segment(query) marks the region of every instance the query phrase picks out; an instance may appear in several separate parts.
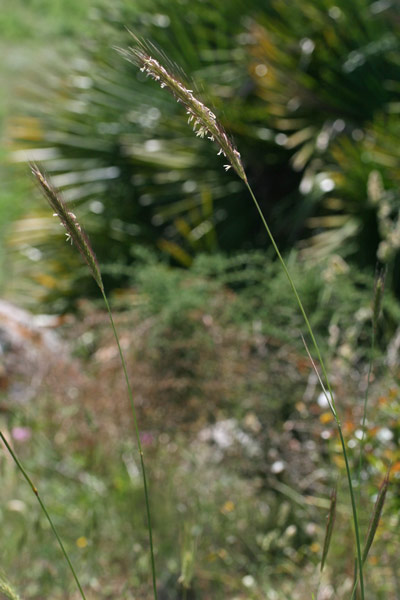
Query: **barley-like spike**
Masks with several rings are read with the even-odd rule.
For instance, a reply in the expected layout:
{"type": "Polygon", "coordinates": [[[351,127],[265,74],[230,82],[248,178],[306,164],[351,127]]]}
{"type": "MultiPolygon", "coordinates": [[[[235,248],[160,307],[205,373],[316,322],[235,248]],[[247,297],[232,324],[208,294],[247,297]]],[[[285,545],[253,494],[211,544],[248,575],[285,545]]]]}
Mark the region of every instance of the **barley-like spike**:
{"type": "Polygon", "coordinates": [[[384,479],[379,490],[378,495],[373,511],[369,525],[366,541],[364,548],[362,560],[365,562],[374,539],[379,523],[384,504],[389,483],[390,467],[389,467],[384,479]]]}
{"type": "Polygon", "coordinates": [[[335,487],[331,493],[331,498],[329,512],[327,518],[327,522],[321,563],[320,571],[322,572],[326,559],[328,553],[333,530],[336,514],[337,489],[335,487]]]}
{"type": "Polygon", "coordinates": [[[95,254],[91,247],[87,236],[79,224],[75,216],[67,207],[61,197],[59,192],[50,182],[41,170],[37,164],[30,163],[30,167],[32,172],[39,184],[51,207],[54,212],[54,216],[58,216],[66,231],[67,241],[74,243],[87,264],[88,265],[93,277],[101,290],[104,291],[104,288],[98,263],[95,254]]]}
{"type": "Polygon", "coordinates": [[[134,40],[135,44],[127,49],[115,48],[123,57],[137,66],[150,77],[159,82],[162,88],[167,88],[179,103],[183,103],[187,114],[194,118],[194,127],[197,136],[204,137],[205,135],[216,142],[240,178],[247,184],[247,178],[241,160],[241,156],[230,140],[213,112],[194,96],[192,90],[188,89],[178,78],[172,69],[165,68],[152,54],[156,54],[154,47],[140,39],[130,32],[134,40]]]}
{"type": "Polygon", "coordinates": [[[0,596],[2,595],[6,598],[10,600],[20,600],[20,598],[16,591],[15,591],[9,583],[9,582],[5,580],[4,575],[3,577],[0,573],[0,596]]]}

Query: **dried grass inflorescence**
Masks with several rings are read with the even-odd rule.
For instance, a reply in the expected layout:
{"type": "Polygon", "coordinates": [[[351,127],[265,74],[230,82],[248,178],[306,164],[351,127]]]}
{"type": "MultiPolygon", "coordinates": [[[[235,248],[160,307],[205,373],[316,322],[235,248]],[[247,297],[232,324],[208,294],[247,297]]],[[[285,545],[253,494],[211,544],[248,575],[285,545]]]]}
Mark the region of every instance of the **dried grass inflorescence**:
{"type": "Polygon", "coordinates": [[[79,224],[74,213],[68,210],[58,191],[52,185],[37,165],[32,163],[30,165],[33,174],[38,182],[54,213],[60,220],[66,231],[67,239],[74,243],[87,264],[96,282],[103,292],[104,288],[98,263],[95,254],[91,247],[87,236],[79,224]]]}
{"type": "Polygon", "coordinates": [[[3,576],[0,576],[0,596],[4,596],[6,598],[10,600],[20,600],[20,597],[12,587],[4,578],[3,576]]]}
{"type": "Polygon", "coordinates": [[[150,50],[145,43],[133,34],[131,34],[136,44],[127,49],[115,48],[125,58],[137,66],[145,73],[159,83],[161,87],[169,90],[178,102],[182,103],[188,115],[188,122],[193,124],[193,129],[199,137],[207,137],[218,144],[220,148],[218,154],[223,154],[228,160],[230,164],[223,165],[227,171],[232,167],[243,181],[247,184],[247,178],[241,160],[241,156],[228,137],[224,129],[217,119],[214,113],[193,95],[193,91],[189,89],[180,81],[176,75],[166,68],[155,58],[150,54],[150,50]]]}
{"type": "Polygon", "coordinates": [[[390,472],[391,468],[389,467],[382,483],[379,490],[369,525],[362,559],[364,563],[366,560],[373,541],[379,524],[384,505],[389,484],[390,472]]]}

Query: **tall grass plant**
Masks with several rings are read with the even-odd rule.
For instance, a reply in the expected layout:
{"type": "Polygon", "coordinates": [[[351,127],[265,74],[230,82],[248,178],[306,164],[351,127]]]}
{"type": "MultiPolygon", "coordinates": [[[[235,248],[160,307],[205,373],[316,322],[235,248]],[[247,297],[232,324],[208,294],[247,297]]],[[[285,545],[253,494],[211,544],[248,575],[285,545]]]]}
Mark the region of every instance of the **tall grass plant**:
{"type": "MultiPolygon", "coordinates": [[[[194,92],[187,86],[169,63],[162,64],[163,56],[154,48],[133,36],[133,45],[127,50],[120,50],[121,54],[136,65],[146,74],[172,93],[178,103],[182,104],[197,136],[207,137],[219,146],[218,154],[222,154],[226,158],[225,170],[233,169],[245,185],[260,217],[289,285],[311,342],[313,355],[310,359],[319,377],[322,389],[337,427],[347,478],[354,531],[357,572],[355,586],[359,583],[361,600],[365,600],[364,564],[378,526],[389,481],[388,474],[381,488],[373,513],[364,549],[362,550],[356,493],[354,487],[354,476],[339,414],[327,369],[319,345],[309,318],[299,294],[290,270],[278,247],[274,237],[249,182],[239,153],[213,112],[199,100],[194,92]]],[[[38,165],[32,165],[32,171],[51,206],[53,212],[65,228],[67,239],[77,247],[99,288],[107,310],[122,366],[130,403],[142,474],[150,552],[153,594],[157,600],[157,583],[153,543],[148,482],[134,400],[126,363],[103,282],[101,271],[95,255],[85,234],[76,217],[62,200],[59,193],[38,165]]],[[[25,478],[38,498],[42,509],[51,524],[51,520],[46,509],[29,477],[2,433],[2,439],[25,478]]],[[[330,519],[324,547],[322,563],[326,562],[329,543],[333,530],[334,517],[332,506],[336,504],[336,495],[334,495],[335,502],[331,504],[330,519]]],[[[374,308],[374,318],[373,325],[375,334],[378,310],[374,308]]],[[[363,430],[365,426],[367,403],[367,396],[364,405],[363,430]]],[[[84,594],[74,571],[73,572],[83,599],[84,594]]],[[[67,552],[63,550],[66,560],[73,571],[67,552]]],[[[53,531],[63,549],[62,543],[53,525],[53,531]]],[[[377,295],[383,293],[383,283],[378,290],[377,295]]],[[[360,455],[360,473],[363,443],[362,439],[360,455]]]]}

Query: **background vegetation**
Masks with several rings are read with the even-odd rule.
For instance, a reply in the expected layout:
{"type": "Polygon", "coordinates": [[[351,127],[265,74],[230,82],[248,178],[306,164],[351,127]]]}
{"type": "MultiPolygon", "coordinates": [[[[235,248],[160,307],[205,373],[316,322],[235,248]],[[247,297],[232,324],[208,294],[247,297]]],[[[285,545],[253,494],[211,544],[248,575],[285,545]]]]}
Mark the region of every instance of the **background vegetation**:
{"type": "MultiPolygon", "coordinates": [[[[368,598],[398,598],[398,489],[400,473],[398,387],[399,314],[398,249],[400,244],[398,119],[400,13],[395,1],[308,0],[295,4],[281,0],[219,3],[203,0],[161,0],[61,2],[15,2],[0,14],[3,90],[0,101],[3,137],[0,198],[3,295],[39,314],[53,313],[62,325],[63,351],[55,354],[27,339],[25,351],[3,334],[1,422],[39,486],[76,561],[89,597],[150,598],[142,492],[119,366],[105,316],[96,303],[92,281],[28,178],[27,159],[39,160],[87,228],[118,313],[118,321],[140,410],[141,429],[149,466],[161,598],[310,598],[310,589],[321,599],[350,597],[354,562],[351,527],[339,445],[301,341],[302,322],[241,182],[224,171],[213,146],[194,137],[175,101],[121,59],[112,47],[130,45],[127,27],[153,41],[184,69],[187,82],[213,107],[241,151],[247,173],[294,272],[304,302],[328,359],[352,460],[357,461],[361,418],[369,361],[374,358],[361,495],[361,519],[364,533],[387,462],[393,462],[390,488],[381,527],[367,568],[368,598]],[[339,510],[328,564],[320,581],[319,568],[330,489],[339,475],[339,510]],[[388,268],[385,296],[375,349],[371,353],[371,304],[377,260],[388,268]]],[[[58,558],[34,500],[6,456],[0,458],[3,485],[0,521],[7,549],[0,551],[1,567],[25,598],[74,597],[66,568],[58,558]]]]}

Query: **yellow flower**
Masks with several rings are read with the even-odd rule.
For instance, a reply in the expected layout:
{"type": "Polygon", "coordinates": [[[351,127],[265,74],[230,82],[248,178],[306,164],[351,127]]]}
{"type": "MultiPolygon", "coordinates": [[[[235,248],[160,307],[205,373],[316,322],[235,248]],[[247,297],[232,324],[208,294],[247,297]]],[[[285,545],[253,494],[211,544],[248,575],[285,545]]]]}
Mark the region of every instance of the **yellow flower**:
{"type": "Polygon", "coordinates": [[[321,547],[319,543],[317,542],[313,542],[310,547],[310,550],[314,553],[318,553],[320,551],[321,547]]]}
{"type": "Polygon", "coordinates": [[[321,423],[324,424],[326,424],[333,421],[334,418],[331,412],[324,412],[326,413],[322,413],[319,418],[321,423]]]}
{"type": "Polygon", "coordinates": [[[224,515],[225,514],[232,512],[235,508],[235,505],[233,501],[229,500],[225,502],[221,509],[221,511],[224,515]]]}
{"type": "Polygon", "coordinates": [[[88,545],[88,541],[86,537],[82,536],[76,540],[76,545],[79,546],[77,547],[82,549],[84,548],[88,545]]]}

